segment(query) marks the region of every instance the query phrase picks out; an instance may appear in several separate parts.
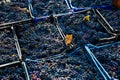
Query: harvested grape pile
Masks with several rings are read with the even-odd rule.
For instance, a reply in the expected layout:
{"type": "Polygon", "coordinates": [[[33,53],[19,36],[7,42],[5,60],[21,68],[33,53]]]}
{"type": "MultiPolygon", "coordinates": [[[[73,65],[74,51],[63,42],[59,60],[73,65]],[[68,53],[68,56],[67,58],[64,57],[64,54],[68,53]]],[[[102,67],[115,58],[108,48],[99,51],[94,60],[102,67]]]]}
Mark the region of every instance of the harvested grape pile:
{"type": "Polygon", "coordinates": [[[44,22],[42,23],[39,25],[39,24],[35,26],[27,25],[26,28],[25,28],[22,30],[17,31],[19,32],[18,37],[19,35],[19,41],[21,44],[21,49],[23,53],[23,57],[25,58],[34,59],[32,60],[39,59],[45,57],[46,57],[58,54],[62,52],[65,48],[63,41],[61,38],[61,37],[56,27],[53,25],[49,23],[44,22]],[[30,28],[28,27],[31,26],[30,28]]]}
{"type": "MultiPolygon", "coordinates": [[[[31,80],[37,80],[35,79],[42,80],[64,79],[90,80],[103,80],[103,79],[96,70],[96,67],[92,66],[86,57],[84,51],[81,49],[85,46],[83,45],[90,43],[95,44],[97,39],[101,38],[105,38],[110,36],[110,35],[104,32],[102,32],[103,28],[101,26],[96,20],[94,17],[94,15],[92,11],[90,14],[90,22],[88,22],[82,21],[84,17],[84,16],[88,15],[85,13],[81,14],[81,13],[64,16],[58,17],[58,21],[60,26],[65,34],[72,34],[73,36],[73,43],[76,47],[80,47],[81,51],[75,55],[71,55],[65,51],[66,47],[55,25],[54,25],[48,20],[39,22],[38,24],[33,24],[32,22],[27,24],[20,24],[13,26],[15,27],[15,31],[17,35],[20,46],[22,52],[22,56],[23,60],[29,59],[32,60],[40,60],[37,62],[26,61],[27,66],[28,70],[31,80]],[[54,56],[55,55],[58,57],[54,59],[48,59],[48,57],[54,56]],[[59,57],[62,52],[65,54],[61,57],[59,57]],[[44,58],[44,59],[41,60],[41,58],[44,58]],[[46,60],[45,58],[46,56],[47,58],[46,60]]],[[[11,3],[4,4],[0,4],[0,24],[7,22],[19,21],[20,20],[28,19],[30,16],[28,11],[23,11],[23,8],[28,8],[28,4],[27,0],[11,0],[11,3]]],[[[15,42],[13,34],[10,28],[9,29],[5,29],[0,31],[0,64],[6,63],[19,60],[17,52],[15,46],[15,42]]],[[[67,6],[64,0],[33,0],[33,15],[36,17],[40,17],[53,14],[64,13],[69,11],[67,6]]],[[[13,67],[7,66],[9,67],[1,68],[0,71],[0,79],[7,80],[25,80],[22,68],[17,66],[13,67]]],[[[88,6],[105,4],[106,2],[104,1],[96,0],[93,2],[94,0],[72,0],[72,4],[75,6],[80,7],[88,6]]],[[[119,20],[116,20],[116,24],[112,24],[112,16],[105,16],[111,23],[114,27],[115,26],[119,27],[119,20]]],[[[108,12],[108,14],[115,14],[114,19],[118,19],[119,12],[118,10],[118,13],[114,12],[108,12]]],[[[115,73],[117,74],[117,78],[119,78],[119,68],[115,66],[115,73]]],[[[108,56],[104,54],[108,52],[107,48],[106,51],[103,51],[102,55],[98,55],[98,60],[100,56],[108,56]]],[[[110,67],[106,70],[110,73],[111,73],[111,68],[114,68],[109,65],[108,66],[110,67]]],[[[114,62],[114,59],[112,62],[117,66],[119,66],[118,62],[114,62]]],[[[110,56],[115,56],[116,60],[118,57],[118,55],[111,54],[110,56]]],[[[112,60],[112,58],[109,58],[108,62],[112,60]]],[[[105,0],[108,1],[109,4],[109,0],[105,0]]],[[[105,15],[103,11],[103,15],[105,15]]]]}
{"type": "Polygon", "coordinates": [[[97,58],[107,71],[110,75],[118,79],[120,79],[120,45],[115,45],[117,46],[113,45],[112,46],[104,48],[101,48],[94,50],[93,51],[94,54],[97,58]]]}
{"type": "Polygon", "coordinates": [[[92,79],[94,80],[98,79],[98,78],[102,80],[103,79],[95,70],[96,68],[90,64],[89,65],[89,61],[86,58],[85,54],[82,52],[78,53],[76,55],[72,56],[70,54],[66,54],[61,57],[56,58],[54,59],[55,58],[49,59],[44,60],[46,59],[44,59],[38,62],[29,62],[27,63],[28,67],[28,69],[31,79],[34,80],[35,77],[40,78],[42,80],[48,80],[61,79],[59,80],[63,79],[67,79],[68,80],[68,79],[72,80],[70,79],[75,80],[73,79],[82,80],[89,80],[87,79],[92,80],[92,79]]]}
{"type": "Polygon", "coordinates": [[[33,13],[34,11],[33,15],[36,17],[44,16],[51,15],[52,10],[55,14],[68,12],[68,10],[66,9],[68,9],[66,4],[64,0],[33,0],[33,13]]]}
{"type": "Polygon", "coordinates": [[[10,22],[17,21],[25,19],[28,19],[28,14],[22,11],[23,10],[21,9],[26,7],[27,9],[27,3],[28,5],[27,0],[19,0],[21,1],[17,0],[11,0],[11,3],[5,4],[0,4],[0,23],[10,22]]]}
{"type": "Polygon", "coordinates": [[[87,15],[86,13],[80,14],[81,13],[66,16],[58,17],[58,21],[62,29],[65,34],[72,34],[73,36],[73,40],[74,44],[76,44],[78,46],[83,46],[88,43],[90,43],[95,44],[97,39],[109,37],[109,34],[106,33],[101,31],[103,29],[99,23],[97,22],[96,21],[94,17],[92,16],[93,12],[91,12],[91,21],[89,22],[82,21],[85,15],[87,15]]]}
{"type": "Polygon", "coordinates": [[[103,15],[113,28],[116,29],[120,30],[120,10],[114,10],[114,14],[113,11],[104,10],[106,11],[101,10],[101,13],[103,13],[103,15]],[[109,17],[110,15],[111,17],[109,17]],[[111,15],[112,15],[113,16],[111,16],[111,15]]]}
{"type": "Polygon", "coordinates": [[[0,80],[25,80],[25,76],[22,68],[21,65],[17,64],[17,65],[7,67],[1,68],[0,69],[0,80]]]}
{"type": "Polygon", "coordinates": [[[10,62],[17,60],[18,60],[18,56],[14,42],[15,42],[13,36],[11,32],[12,31],[8,29],[4,29],[6,30],[0,31],[0,64],[2,64],[10,62]]]}
{"type": "MultiPolygon", "coordinates": [[[[103,10],[101,9],[100,11],[101,13],[110,24],[114,29],[119,29],[120,31],[120,10],[103,10]],[[111,17],[111,15],[112,15],[112,16],[111,17]]],[[[80,1],[76,0],[72,0],[72,2],[73,6],[80,7],[85,7],[99,5],[97,6],[102,5],[112,5],[111,1],[112,3],[112,0],[88,0],[86,4],[86,0],[78,0],[80,1]],[[81,3],[82,1],[82,5],[81,3]],[[93,1],[94,1],[94,2],[93,3],[93,1]]]]}

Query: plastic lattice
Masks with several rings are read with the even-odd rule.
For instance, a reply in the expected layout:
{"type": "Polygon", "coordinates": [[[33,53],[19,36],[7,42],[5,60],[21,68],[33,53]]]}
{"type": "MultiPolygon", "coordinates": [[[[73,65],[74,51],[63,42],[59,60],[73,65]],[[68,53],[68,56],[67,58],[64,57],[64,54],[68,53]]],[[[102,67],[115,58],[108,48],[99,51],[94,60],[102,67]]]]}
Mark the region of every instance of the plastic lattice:
{"type": "MultiPolygon", "coordinates": [[[[2,0],[0,3],[0,17],[4,17],[0,19],[0,46],[0,79],[3,80],[52,80],[57,79],[61,80],[64,79],[69,80],[67,79],[89,80],[93,80],[91,79],[97,80],[97,79],[101,80],[106,79],[104,80],[109,80],[119,78],[119,63],[115,64],[116,66],[112,65],[117,69],[113,74],[111,70],[110,64],[106,65],[103,61],[103,64],[100,58],[101,56],[97,57],[96,55],[100,55],[97,50],[95,54],[92,53],[91,48],[97,48],[98,51],[101,47],[105,49],[103,46],[98,47],[87,43],[97,44],[95,45],[114,42],[120,40],[119,30],[116,26],[112,27],[112,23],[109,24],[105,18],[103,16],[98,9],[109,10],[114,9],[110,6],[99,6],[102,5],[109,4],[109,1],[105,1],[99,5],[94,5],[99,3],[99,0],[94,3],[90,4],[89,7],[81,7],[84,6],[88,6],[86,2],[83,1],[84,5],[79,3],[75,0],[38,0],[2,0]],[[65,45],[67,43],[66,38],[67,35],[71,35],[69,44],[65,45]],[[85,46],[88,54],[85,52],[81,46],[85,46]],[[90,17],[91,13],[94,14],[92,20],[90,17]],[[12,11],[12,14],[7,12],[12,11]],[[86,17],[83,19],[84,15],[86,17]],[[99,27],[94,27],[97,25],[99,27]],[[117,74],[117,76],[114,75],[117,74]]],[[[119,48],[114,56],[116,60],[119,58],[119,48]],[[117,54],[117,58],[116,57],[117,54]]],[[[111,57],[108,50],[108,52],[103,53],[106,59],[105,53],[109,53],[108,57],[111,57]]],[[[92,0],[87,2],[92,3],[92,0]]],[[[113,23],[117,25],[120,23],[113,23]]],[[[111,14],[107,15],[108,16],[111,14]]]]}

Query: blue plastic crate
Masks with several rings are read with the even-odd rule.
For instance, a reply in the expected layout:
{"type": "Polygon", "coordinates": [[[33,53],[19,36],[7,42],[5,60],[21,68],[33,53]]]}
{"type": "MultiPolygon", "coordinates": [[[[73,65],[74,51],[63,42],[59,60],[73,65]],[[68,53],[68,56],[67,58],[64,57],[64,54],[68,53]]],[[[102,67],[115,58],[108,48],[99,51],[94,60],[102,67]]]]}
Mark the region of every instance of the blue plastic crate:
{"type": "Polygon", "coordinates": [[[109,44],[101,46],[96,46],[91,44],[87,44],[85,47],[85,49],[86,49],[90,59],[98,69],[104,78],[106,80],[114,78],[112,77],[119,79],[120,79],[120,54],[119,56],[120,52],[120,42],[116,42],[116,43],[109,44]]]}

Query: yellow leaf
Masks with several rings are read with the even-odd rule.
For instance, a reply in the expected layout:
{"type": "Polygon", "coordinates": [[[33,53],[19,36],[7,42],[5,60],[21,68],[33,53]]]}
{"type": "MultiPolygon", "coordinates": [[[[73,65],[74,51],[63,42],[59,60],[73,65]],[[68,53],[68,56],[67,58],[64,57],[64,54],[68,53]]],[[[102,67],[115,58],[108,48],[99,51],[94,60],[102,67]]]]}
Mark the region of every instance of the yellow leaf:
{"type": "Polygon", "coordinates": [[[83,20],[84,22],[84,20],[89,21],[90,21],[90,15],[88,15],[84,17],[83,20]]]}
{"type": "Polygon", "coordinates": [[[65,44],[68,45],[72,43],[72,38],[73,38],[72,34],[69,35],[67,34],[66,33],[65,44]]]}

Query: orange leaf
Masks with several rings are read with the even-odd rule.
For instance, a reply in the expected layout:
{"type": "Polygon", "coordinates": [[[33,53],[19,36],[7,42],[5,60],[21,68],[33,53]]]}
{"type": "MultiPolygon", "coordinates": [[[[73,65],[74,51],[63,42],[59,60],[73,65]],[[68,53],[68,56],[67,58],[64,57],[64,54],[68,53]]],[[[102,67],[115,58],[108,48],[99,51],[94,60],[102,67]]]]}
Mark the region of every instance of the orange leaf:
{"type": "Polygon", "coordinates": [[[72,42],[73,35],[72,37],[71,33],[70,35],[66,34],[65,43],[67,45],[71,44],[72,42]]]}

